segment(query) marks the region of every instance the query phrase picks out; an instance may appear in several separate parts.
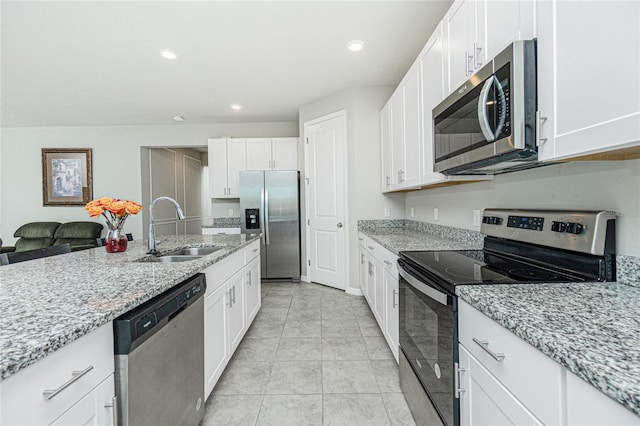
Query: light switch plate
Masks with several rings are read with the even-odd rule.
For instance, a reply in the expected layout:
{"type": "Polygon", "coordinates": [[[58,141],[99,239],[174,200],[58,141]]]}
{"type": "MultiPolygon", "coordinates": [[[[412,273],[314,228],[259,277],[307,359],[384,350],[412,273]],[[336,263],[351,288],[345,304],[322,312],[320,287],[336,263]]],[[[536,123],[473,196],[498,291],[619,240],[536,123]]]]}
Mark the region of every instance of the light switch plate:
{"type": "Polygon", "coordinates": [[[384,210],[384,215],[385,217],[389,217],[390,215],[390,209],[385,207],[384,210]]]}
{"type": "Polygon", "coordinates": [[[411,207],[410,210],[410,217],[414,217],[414,207],[411,207]]]}
{"type": "Polygon", "coordinates": [[[438,208],[434,208],[433,211],[433,215],[434,221],[440,220],[439,219],[439,213],[438,208]]]}
{"type": "Polygon", "coordinates": [[[229,217],[233,217],[234,212],[233,208],[230,208],[228,211],[228,213],[229,217]]]}

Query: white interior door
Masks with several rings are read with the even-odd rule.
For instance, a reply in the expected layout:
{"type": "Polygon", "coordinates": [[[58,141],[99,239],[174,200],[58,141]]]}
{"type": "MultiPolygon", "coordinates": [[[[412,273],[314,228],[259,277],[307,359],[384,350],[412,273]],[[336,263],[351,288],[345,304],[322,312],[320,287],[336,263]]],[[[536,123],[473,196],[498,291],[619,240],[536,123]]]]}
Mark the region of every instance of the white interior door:
{"type": "Polygon", "coordinates": [[[310,281],[342,289],[346,289],[347,266],[345,196],[346,178],[345,173],[346,141],[346,118],[343,111],[305,124],[307,188],[308,246],[308,276],[310,281]]]}

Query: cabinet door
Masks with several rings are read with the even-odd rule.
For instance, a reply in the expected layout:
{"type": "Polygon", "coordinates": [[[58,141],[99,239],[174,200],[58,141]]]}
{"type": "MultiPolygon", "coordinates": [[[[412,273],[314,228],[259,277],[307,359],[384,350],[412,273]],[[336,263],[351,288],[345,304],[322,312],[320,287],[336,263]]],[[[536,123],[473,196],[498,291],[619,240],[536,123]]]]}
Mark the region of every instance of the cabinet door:
{"type": "Polygon", "coordinates": [[[228,321],[228,326],[230,349],[231,355],[235,351],[246,331],[246,319],[244,299],[244,270],[240,270],[232,277],[226,285],[227,289],[228,321]]]}
{"type": "Polygon", "coordinates": [[[227,143],[225,139],[208,139],[209,189],[210,198],[226,198],[228,189],[227,180],[227,143]]]}
{"type": "Polygon", "coordinates": [[[205,397],[208,397],[222,373],[230,357],[228,338],[227,310],[228,306],[226,295],[227,287],[223,284],[205,298],[204,329],[204,345],[205,363],[204,367],[205,381],[205,397]]]}
{"type": "Polygon", "coordinates": [[[245,139],[229,139],[227,143],[228,180],[227,198],[239,198],[239,171],[246,171],[246,150],[245,139]]]}
{"type": "Polygon", "coordinates": [[[378,321],[381,330],[385,330],[385,304],[384,281],[384,270],[381,264],[377,260],[373,259],[373,263],[374,283],[375,292],[374,313],[378,321]]]}
{"type": "Polygon", "coordinates": [[[444,59],[442,50],[443,46],[442,23],[436,29],[427,43],[420,59],[421,83],[421,106],[422,122],[421,145],[421,159],[422,169],[421,183],[429,183],[442,178],[442,174],[433,172],[434,158],[433,129],[433,118],[432,111],[444,98],[444,59]]]}
{"type": "Polygon", "coordinates": [[[370,254],[367,253],[366,259],[367,265],[367,291],[366,293],[370,308],[375,315],[375,268],[374,261],[370,254]]]}
{"type": "Polygon", "coordinates": [[[419,182],[420,154],[420,127],[421,123],[420,110],[420,67],[419,61],[416,61],[405,78],[403,87],[404,135],[403,153],[404,155],[404,167],[401,171],[400,182],[401,187],[408,187],[417,186],[419,182]]]}
{"type": "Polygon", "coordinates": [[[109,377],[75,404],[50,425],[55,426],[86,425],[101,426],[110,426],[114,425],[113,406],[113,402],[115,395],[114,375],[112,373],[109,377]]]}
{"type": "Polygon", "coordinates": [[[496,0],[477,0],[477,38],[474,65],[476,70],[493,58],[505,48],[514,41],[531,39],[535,38],[535,4],[534,0],[516,0],[512,1],[496,0]]]}
{"type": "Polygon", "coordinates": [[[367,287],[368,270],[367,267],[368,263],[367,262],[365,249],[361,246],[359,246],[359,257],[360,261],[359,268],[359,286],[364,295],[368,300],[367,287]]]}
{"type": "Polygon", "coordinates": [[[261,306],[261,272],[260,255],[251,261],[245,268],[246,274],[246,282],[245,291],[246,309],[247,318],[246,322],[247,326],[251,323],[257,314],[261,306]]]}
{"type": "Polygon", "coordinates": [[[393,167],[392,145],[391,122],[391,101],[389,101],[383,108],[380,115],[381,129],[381,157],[382,162],[381,167],[382,172],[381,177],[381,189],[383,193],[388,192],[391,188],[391,178],[393,167]]]}
{"type": "Polygon", "coordinates": [[[401,86],[394,93],[390,99],[391,107],[391,130],[392,152],[391,186],[394,190],[400,188],[402,183],[402,173],[405,169],[404,156],[404,93],[401,86]]]}
{"type": "Polygon", "coordinates": [[[399,323],[398,302],[399,295],[398,290],[398,277],[386,270],[384,272],[385,309],[385,337],[397,361],[398,359],[399,323]]]}
{"type": "Polygon", "coordinates": [[[289,138],[272,138],[272,142],[271,146],[272,168],[274,170],[298,170],[298,138],[293,137],[289,138]]]}
{"type": "Polygon", "coordinates": [[[475,0],[457,0],[451,7],[445,17],[446,45],[447,69],[447,79],[449,84],[447,94],[451,93],[467,80],[473,71],[473,45],[475,37],[475,0]]]}
{"type": "Polygon", "coordinates": [[[597,1],[591,2],[537,1],[538,19],[538,99],[540,114],[547,119],[540,123],[541,144],[539,148],[539,158],[543,160],[563,159],[624,149],[640,145],[640,57],[640,1],[597,1]]]}
{"type": "Polygon", "coordinates": [[[246,170],[252,171],[271,170],[272,166],[271,151],[271,139],[267,138],[248,138],[246,141],[246,170]]]}
{"type": "Polygon", "coordinates": [[[461,380],[460,387],[465,390],[460,394],[460,404],[461,424],[468,425],[539,425],[543,424],[534,417],[526,407],[522,404],[465,349],[464,345],[459,345],[459,354],[460,368],[465,369],[460,373],[461,380]]]}

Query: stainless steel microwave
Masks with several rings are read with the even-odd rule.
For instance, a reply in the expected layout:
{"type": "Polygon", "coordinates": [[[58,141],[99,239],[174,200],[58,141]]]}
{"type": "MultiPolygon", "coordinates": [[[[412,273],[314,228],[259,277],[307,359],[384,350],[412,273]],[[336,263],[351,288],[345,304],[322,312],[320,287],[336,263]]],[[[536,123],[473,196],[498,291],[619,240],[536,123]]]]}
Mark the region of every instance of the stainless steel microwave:
{"type": "Polygon", "coordinates": [[[498,174],[543,165],[537,162],[536,115],[537,106],[536,93],[536,45],[534,40],[514,42],[489,62],[433,110],[434,148],[434,170],[447,174],[498,174]]]}

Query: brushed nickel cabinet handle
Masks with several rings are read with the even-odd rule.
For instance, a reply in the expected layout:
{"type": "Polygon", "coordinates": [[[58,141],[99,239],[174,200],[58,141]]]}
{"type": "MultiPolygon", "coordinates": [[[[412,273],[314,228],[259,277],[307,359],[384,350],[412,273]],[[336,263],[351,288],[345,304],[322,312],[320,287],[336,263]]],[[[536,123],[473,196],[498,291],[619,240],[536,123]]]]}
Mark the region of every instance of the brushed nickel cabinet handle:
{"type": "Polygon", "coordinates": [[[104,406],[106,408],[112,408],[112,424],[113,426],[117,426],[118,424],[118,412],[117,397],[114,396],[111,403],[105,403],[104,406]]]}
{"type": "Polygon", "coordinates": [[[492,351],[488,346],[489,346],[489,342],[488,341],[480,340],[476,338],[471,339],[494,359],[498,362],[502,362],[506,356],[504,353],[497,353],[492,351]]]}
{"type": "Polygon", "coordinates": [[[61,392],[92,370],[94,368],[91,364],[90,366],[83,370],[79,371],[72,371],[72,378],[63,384],[55,390],[44,390],[43,393],[47,400],[51,400],[52,399],[61,392]]]}

